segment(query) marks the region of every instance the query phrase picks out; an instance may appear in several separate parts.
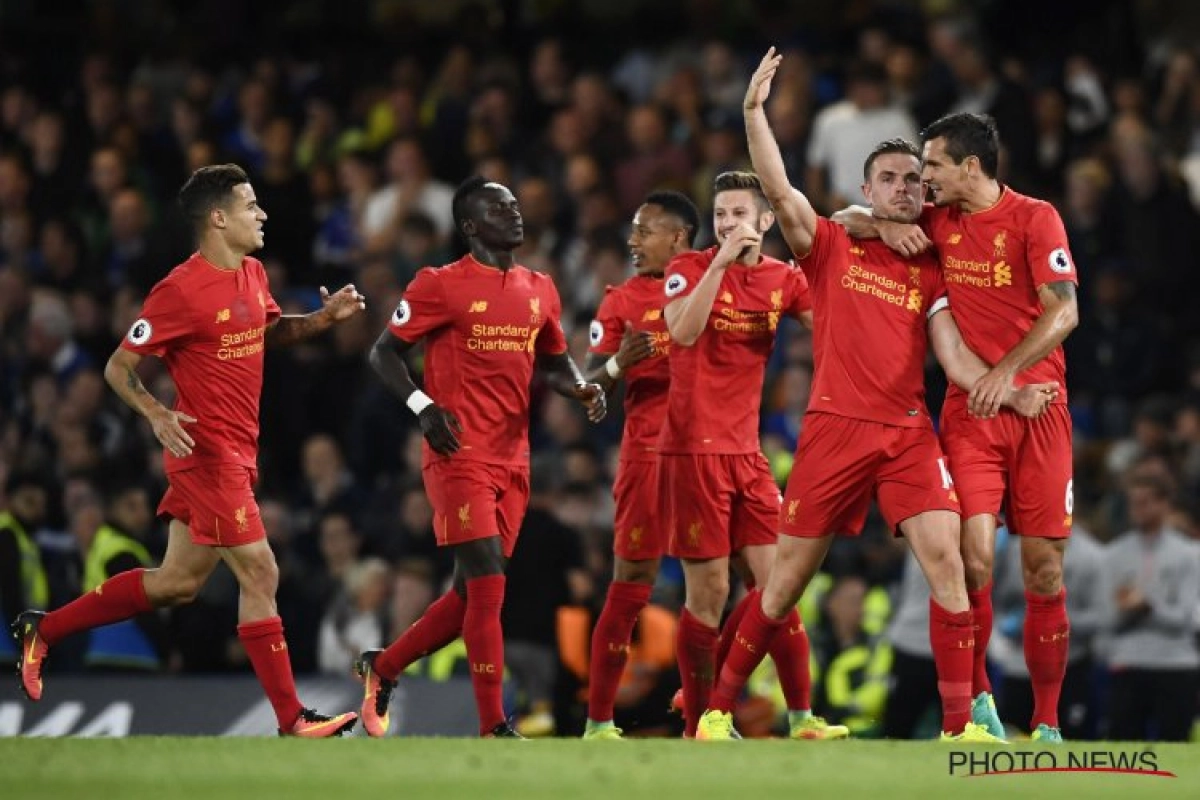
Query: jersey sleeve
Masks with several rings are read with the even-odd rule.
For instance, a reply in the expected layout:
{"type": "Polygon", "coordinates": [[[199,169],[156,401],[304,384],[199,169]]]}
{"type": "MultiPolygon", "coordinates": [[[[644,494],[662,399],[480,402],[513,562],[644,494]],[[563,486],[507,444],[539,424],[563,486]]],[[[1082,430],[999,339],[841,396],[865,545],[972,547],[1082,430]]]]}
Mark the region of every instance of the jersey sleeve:
{"type": "Polygon", "coordinates": [[[808,279],[801,269],[791,267],[788,272],[787,291],[788,302],[787,307],[787,313],[793,317],[798,317],[802,314],[812,310],[812,297],[808,279]]]}
{"type": "Polygon", "coordinates": [[[541,327],[535,343],[535,351],[539,354],[558,355],[566,352],[567,348],[566,338],[561,323],[562,308],[559,294],[552,280],[546,278],[543,282],[543,297],[547,304],[549,311],[541,327]]]}
{"type": "Polygon", "coordinates": [[[949,297],[942,270],[935,265],[933,269],[925,270],[924,274],[929,276],[929,283],[925,299],[925,312],[928,320],[939,312],[949,307],[949,297]]]}
{"type": "Polygon", "coordinates": [[[665,304],[686,297],[693,291],[709,265],[703,253],[692,251],[674,256],[665,269],[664,293],[665,304]]]}
{"type": "Polygon", "coordinates": [[[1026,255],[1035,288],[1054,282],[1067,281],[1077,284],[1078,278],[1070,251],[1064,225],[1057,211],[1049,203],[1038,202],[1034,207],[1026,223],[1026,255]]]}
{"type": "Polygon", "coordinates": [[[624,319],[620,314],[620,295],[610,288],[604,296],[589,329],[589,353],[610,357],[618,351],[624,332],[624,319]]]}
{"type": "Polygon", "coordinates": [[[388,324],[388,330],[397,338],[409,343],[415,343],[431,332],[448,324],[452,321],[444,287],[436,272],[429,267],[419,271],[407,287],[388,324]]]}
{"type": "Polygon", "coordinates": [[[849,237],[841,226],[822,216],[818,216],[811,247],[808,253],[803,256],[796,256],[795,262],[798,267],[803,270],[806,277],[812,281],[816,281],[830,252],[839,240],[849,237]]]}
{"type": "Polygon", "coordinates": [[[269,280],[264,265],[260,262],[256,260],[254,262],[257,266],[258,278],[262,287],[262,294],[263,306],[265,313],[265,322],[267,326],[272,325],[283,314],[280,307],[270,291],[269,280]]]}
{"type": "Polygon", "coordinates": [[[150,355],[160,357],[173,348],[185,342],[194,331],[191,313],[182,290],[173,283],[160,282],[147,297],[138,318],[132,325],[120,345],[124,349],[145,356],[150,355]]]}

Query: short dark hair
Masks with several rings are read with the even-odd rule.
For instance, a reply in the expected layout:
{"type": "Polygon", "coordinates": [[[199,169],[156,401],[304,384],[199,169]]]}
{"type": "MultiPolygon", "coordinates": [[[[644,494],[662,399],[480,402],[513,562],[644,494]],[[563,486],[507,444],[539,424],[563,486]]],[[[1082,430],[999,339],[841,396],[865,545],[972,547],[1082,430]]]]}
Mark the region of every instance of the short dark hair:
{"type": "Polygon", "coordinates": [[[761,211],[770,211],[771,207],[763,189],[760,178],[754,172],[740,171],[729,171],[717,175],[714,181],[714,197],[722,192],[742,190],[749,191],[754,195],[761,211]]]}
{"type": "Polygon", "coordinates": [[[201,231],[208,213],[215,207],[223,207],[228,203],[234,187],[240,184],[249,183],[249,176],[240,166],[231,163],[202,167],[194,172],[185,183],[178,193],[178,203],[184,214],[197,232],[201,231]]]}
{"type": "Polygon", "coordinates": [[[977,157],[986,176],[993,179],[997,175],[1000,145],[998,131],[994,118],[986,114],[961,112],[944,116],[926,127],[921,133],[922,141],[927,142],[936,138],[944,138],[946,142],[945,152],[958,164],[971,155],[977,157]]]}
{"type": "Polygon", "coordinates": [[[864,163],[863,169],[864,181],[869,183],[871,178],[871,169],[874,162],[879,156],[896,153],[910,155],[916,158],[919,162],[922,154],[916,145],[902,138],[892,138],[881,142],[870,152],[864,163]]]}
{"type": "Polygon", "coordinates": [[[685,229],[687,245],[692,247],[700,225],[700,216],[697,208],[690,198],[678,191],[661,190],[650,193],[645,200],[645,204],[651,204],[660,206],[669,214],[677,218],[685,229]]]}
{"type": "Polygon", "coordinates": [[[469,213],[467,205],[473,195],[490,182],[481,175],[473,175],[462,182],[455,192],[452,201],[452,216],[455,227],[461,234],[461,227],[464,220],[468,217],[469,213]]]}

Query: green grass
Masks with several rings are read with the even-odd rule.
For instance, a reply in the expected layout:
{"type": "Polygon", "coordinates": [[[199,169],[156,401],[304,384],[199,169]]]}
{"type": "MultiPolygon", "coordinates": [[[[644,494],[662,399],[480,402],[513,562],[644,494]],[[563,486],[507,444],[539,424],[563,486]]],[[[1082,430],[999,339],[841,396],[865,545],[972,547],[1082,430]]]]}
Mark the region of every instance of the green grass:
{"type": "MultiPolygon", "coordinates": [[[[1009,800],[1026,793],[1068,793],[1075,798],[1200,798],[1200,746],[1154,745],[1158,768],[1176,773],[1174,779],[1139,775],[1051,774],[951,777],[948,773],[951,748],[932,742],[880,742],[804,743],[761,741],[722,744],[656,740],[585,743],[574,739],[521,742],[454,739],[352,739],[327,741],[215,738],[132,738],[124,739],[0,739],[0,798],[98,798],[191,800],[342,798],[579,798],[719,798],[745,800],[773,797],[814,797],[831,800],[963,797],[976,800],[993,797],[1009,800]]],[[[1146,745],[1068,744],[1070,750],[1138,752],[1146,745]]],[[[1008,749],[1013,752],[1034,750],[1025,742],[1008,749]]],[[[1052,751],[1065,765],[1065,749],[1052,751]]]]}

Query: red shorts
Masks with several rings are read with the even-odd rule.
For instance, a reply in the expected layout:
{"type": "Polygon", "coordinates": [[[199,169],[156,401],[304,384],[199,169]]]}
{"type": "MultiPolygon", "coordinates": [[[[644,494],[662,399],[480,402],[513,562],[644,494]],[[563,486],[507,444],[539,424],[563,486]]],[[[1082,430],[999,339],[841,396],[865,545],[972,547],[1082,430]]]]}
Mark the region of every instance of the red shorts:
{"type": "Polygon", "coordinates": [[[906,428],[823,413],[812,413],[805,416],[795,460],[784,495],[780,516],[780,532],[791,536],[816,538],[832,534],[855,535],[861,533],[873,496],[891,530],[898,531],[901,522],[929,510],[960,511],[944,456],[933,431],[927,428],[906,428]]]}
{"type": "Polygon", "coordinates": [[[266,534],[252,489],[257,477],[257,470],[237,464],[222,464],[209,467],[200,467],[168,475],[168,487],[158,507],[158,515],[173,518],[187,524],[192,541],[203,546],[231,547],[248,544],[265,538],[266,534]]]}
{"type": "Polygon", "coordinates": [[[780,494],[762,452],[744,454],[662,454],[659,461],[659,491],[664,503],[668,534],[668,553],[678,558],[704,560],[725,557],[746,547],[776,544],[776,528],[780,505],[780,494]]]}
{"type": "Polygon", "coordinates": [[[426,492],[434,511],[434,533],[439,546],[453,545],[499,535],[504,557],[511,557],[528,503],[530,491],[529,468],[462,460],[435,462],[424,467],[422,473],[426,492]]]}
{"type": "Polygon", "coordinates": [[[667,542],[666,528],[657,483],[658,462],[621,460],[618,466],[616,480],[613,487],[615,506],[614,533],[614,555],[628,561],[658,559],[666,552],[667,542]]]}
{"type": "Polygon", "coordinates": [[[1066,538],[1072,526],[1073,500],[1072,424],[1066,405],[1053,403],[1038,419],[1028,419],[1006,410],[993,419],[983,420],[968,416],[965,396],[958,395],[947,399],[942,415],[942,441],[962,503],[964,518],[985,514],[998,515],[1004,506],[1010,532],[1020,535],[1049,538],[1066,538]]]}

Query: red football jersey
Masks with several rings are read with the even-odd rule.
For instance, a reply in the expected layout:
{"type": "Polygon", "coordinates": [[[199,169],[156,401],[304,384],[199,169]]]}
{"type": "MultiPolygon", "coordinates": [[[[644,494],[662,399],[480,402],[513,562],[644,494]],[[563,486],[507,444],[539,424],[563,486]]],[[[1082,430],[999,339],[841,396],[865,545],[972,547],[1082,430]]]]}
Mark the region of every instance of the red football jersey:
{"type": "MultiPolygon", "coordinates": [[[[561,301],[551,278],[516,264],[507,271],[485,265],[468,255],[458,261],[438,268],[423,268],[409,284],[388,325],[392,335],[410,344],[426,338],[424,391],[441,407],[455,414],[464,429],[459,438],[462,448],[453,458],[509,465],[528,465],[529,453],[528,432],[531,382],[536,353],[559,354],[566,351],[566,340],[560,325],[561,301]]],[[[424,444],[424,463],[446,460],[424,444]]]]}
{"type": "Polygon", "coordinates": [[[590,328],[590,353],[609,357],[618,351],[628,321],[636,331],[645,331],[653,335],[655,344],[653,355],[626,370],[624,406],[626,418],[622,440],[620,458],[628,460],[647,460],[657,453],[659,437],[666,408],[670,376],[669,360],[670,338],[663,313],[663,278],[636,276],[620,286],[608,288],[590,328]]]}
{"type": "MultiPolygon", "coordinates": [[[[692,347],[673,345],[670,359],[670,387],[667,413],[660,440],[660,453],[742,454],[759,451],[759,416],[765,367],[774,345],[780,315],[798,316],[812,307],[807,279],[799,269],[765,256],[757,266],[731,265],[722,277],[706,327],[692,347]]],[[[665,305],[692,292],[714,258],[718,247],[678,254],[668,265],[664,287],[665,305]]]]}
{"type": "MultiPolygon", "coordinates": [[[[969,348],[993,366],[1020,342],[1031,329],[1043,310],[1038,295],[1039,286],[1058,281],[1079,282],[1062,220],[1052,205],[1004,187],[999,201],[993,207],[969,214],[955,206],[927,207],[921,222],[938,251],[955,319],[969,348]]],[[[1018,385],[1056,380],[1062,387],[1055,402],[1066,403],[1065,357],[1061,346],[1017,377],[1018,385]]],[[[947,396],[966,393],[951,384],[947,396]]]]}
{"type": "Polygon", "coordinates": [[[814,378],[808,410],[901,427],[933,427],[925,401],[924,364],[927,346],[927,315],[934,302],[946,294],[941,272],[931,254],[908,259],[899,256],[877,240],[852,240],[841,226],[820,217],[811,252],[797,263],[805,273],[812,289],[814,313],[814,378]]]}
{"type": "Polygon", "coordinates": [[[174,409],[196,418],[198,422],[184,426],[196,444],[191,455],[179,459],[164,449],[165,472],[171,473],[214,464],[231,463],[256,468],[259,425],[259,407],[263,373],[266,327],[280,317],[280,310],[270,293],[267,276],[261,262],[247,256],[238,270],[221,269],[195,253],[154,286],[120,347],[145,356],[162,357],[178,392],[174,409]]]}

